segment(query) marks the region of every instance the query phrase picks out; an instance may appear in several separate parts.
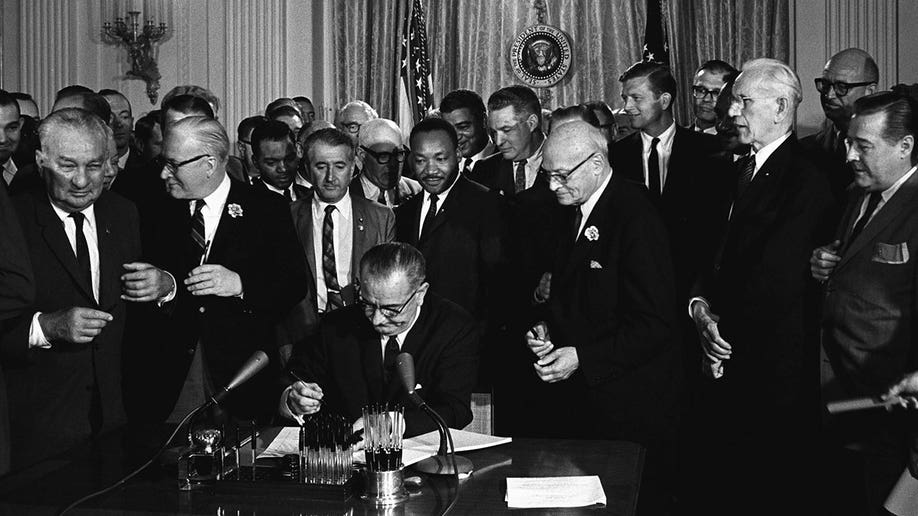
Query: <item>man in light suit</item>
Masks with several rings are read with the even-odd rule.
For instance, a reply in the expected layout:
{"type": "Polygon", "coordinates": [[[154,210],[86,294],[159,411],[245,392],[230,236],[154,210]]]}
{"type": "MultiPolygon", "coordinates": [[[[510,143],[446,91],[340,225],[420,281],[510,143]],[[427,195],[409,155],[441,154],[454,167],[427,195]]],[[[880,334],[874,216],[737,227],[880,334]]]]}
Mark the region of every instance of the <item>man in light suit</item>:
{"type": "Polygon", "coordinates": [[[349,194],[348,189],[354,170],[354,148],[349,135],[335,128],[314,131],[304,142],[305,159],[314,188],[305,198],[294,203],[290,208],[298,238],[309,267],[310,277],[310,293],[294,310],[279,329],[286,340],[281,343],[283,356],[288,357],[293,345],[314,331],[321,317],[332,310],[355,304],[357,267],[364,253],[375,245],[392,241],[395,235],[395,218],[392,210],[360,196],[349,194]]]}
{"type": "MultiPolygon", "coordinates": [[[[708,370],[716,379],[705,382],[706,430],[702,435],[713,436],[711,443],[723,448],[720,462],[692,462],[698,466],[709,464],[714,468],[708,473],[724,478],[728,486],[715,508],[728,514],[747,511],[749,498],[768,498],[761,491],[803,489],[802,477],[808,474],[814,463],[799,459],[815,442],[816,358],[812,344],[816,294],[809,278],[808,261],[812,249],[826,238],[832,224],[833,200],[824,172],[806,158],[792,131],[796,110],[802,96],[798,77],[785,63],[771,59],[756,59],[745,64],[733,87],[733,101],[729,110],[742,143],[751,144],[754,154],[739,162],[739,175],[726,229],[714,263],[701,274],[688,308],[698,330],[708,370]],[[787,460],[795,460],[796,468],[787,474],[774,474],[785,469],[787,460]],[[738,452],[755,449],[754,456],[738,452]]],[[[765,502],[756,507],[757,511],[777,510],[765,502]]],[[[694,473],[693,478],[707,478],[702,474],[694,473]]]]}
{"type": "MultiPolygon", "coordinates": [[[[825,285],[822,325],[822,388],[824,402],[880,394],[904,375],[918,367],[918,266],[910,251],[918,248],[918,145],[918,102],[888,91],[859,98],[855,103],[847,134],[848,148],[847,159],[853,170],[855,187],[850,189],[848,205],[833,242],[812,252],[811,275],[825,285]]],[[[908,455],[907,434],[909,416],[900,412],[872,411],[831,417],[827,423],[840,464],[859,464],[859,468],[842,468],[834,461],[828,470],[851,487],[841,491],[850,514],[879,514],[883,501],[905,466],[908,455]],[[851,501],[852,493],[859,493],[861,500],[851,501]]]]}
{"type": "Polygon", "coordinates": [[[35,155],[45,189],[26,192],[14,199],[36,281],[35,301],[3,334],[3,356],[9,396],[13,469],[18,469],[83,443],[125,422],[121,377],[122,340],[128,312],[122,297],[122,274],[140,255],[139,223],[135,206],[115,193],[103,190],[103,173],[108,155],[106,126],[101,119],[81,109],[63,109],[48,116],[38,130],[42,148],[35,155]]]}
{"type": "Polygon", "coordinates": [[[398,126],[392,120],[376,118],[365,123],[361,126],[356,153],[357,162],[362,164],[362,169],[356,172],[351,184],[351,192],[389,207],[393,209],[419,193],[422,189],[418,182],[403,175],[403,168],[408,151],[403,142],[404,138],[398,126]]]}

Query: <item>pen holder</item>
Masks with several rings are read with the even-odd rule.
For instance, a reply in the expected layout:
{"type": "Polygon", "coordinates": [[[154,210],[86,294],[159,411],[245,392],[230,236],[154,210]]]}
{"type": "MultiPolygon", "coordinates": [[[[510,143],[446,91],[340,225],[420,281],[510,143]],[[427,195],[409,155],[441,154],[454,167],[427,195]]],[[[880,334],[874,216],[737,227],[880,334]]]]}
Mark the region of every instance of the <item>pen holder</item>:
{"type": "Polygon", "coordinates": [[[378,506],[389,506],[398,504],[408,499],[408,493],[404,486],[403,479],[404,479],[403,468],[389,471],[365,471],[365,485],[366,491],[362,498],[368,502],[378,506]]]}

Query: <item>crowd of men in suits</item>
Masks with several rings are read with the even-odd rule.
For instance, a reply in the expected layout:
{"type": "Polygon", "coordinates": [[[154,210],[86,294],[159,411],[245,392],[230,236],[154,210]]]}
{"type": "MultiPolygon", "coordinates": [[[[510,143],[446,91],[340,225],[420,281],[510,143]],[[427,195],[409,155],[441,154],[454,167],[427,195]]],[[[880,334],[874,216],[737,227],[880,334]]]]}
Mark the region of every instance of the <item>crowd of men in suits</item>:
{"type": "MultiPolygon", "coordinates": [[[[394,368],[399,352],[413,354],[420,394],[456,429],[472,421],[471,393],[491,394],[496,432],[518,436],[632,440],[647,448],[638,512],[645,514],[762,514],[809,511],[818,495],[830,493],[836,513],[875,514],[905,467],[918,477],[918,429],[907,409],[828,415],[824,403],[855,397],[917,393],[918,271],[908,249],[918,249],[917,102],[902,85],[882,92],[876,64],[866,52],[852,48],[834,55],[814,83],[828,119],[819,134],[798,141],[794,122],[805,89],[794,70],[772,58],[753,59],[738,69],[716,59],[700,65],[691,86],[695,118],[687,128],[677,125],[672,109],[679,86],[666,65],[640,61],[621,74],[621,110],[596,101],[545,113],[535,92],[521,85],[502,88],[485,99],[469,89],[452,91],[407,135],[360,99],[343,104],[332,121],[318,120],[307,97],[281,98],[239,124],[233,141],[219,121],[220,99],[198,86],[178,86],[135,124],[128,99],[118,91],[66,86],[42,120],[31,96],[0,91],[0,472],[19,470],[126,424],[141,428],[176,422],[219,390],[255,349],[268,352],[271,365],[210,414],[214,421],[296,419],[327,409],[361,423],[363,405],[407,400],[394,368]],[[831,480],[825,493],[813,487],[815,477],[831,480]]],[[[405,412],[409,436],[434,429],[420,411],[405,412]]]]}

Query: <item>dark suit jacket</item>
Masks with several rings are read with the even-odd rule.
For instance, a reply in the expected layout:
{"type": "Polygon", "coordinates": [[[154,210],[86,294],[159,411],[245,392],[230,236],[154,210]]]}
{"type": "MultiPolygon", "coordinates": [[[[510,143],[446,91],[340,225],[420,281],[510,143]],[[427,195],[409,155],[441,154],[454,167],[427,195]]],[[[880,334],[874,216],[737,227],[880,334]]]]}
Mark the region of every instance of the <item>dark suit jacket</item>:
{"type": "Polygon", "coordinates": [[[694,294],[703,296],[710,302],[712,311],[720,316],[719,330],[722,337],[733,346],[732,356],[725,364],[725,375],[716,382],[724,387],[724,394],[744,400],[742,406],[763,414],[767,407],[793,407],[804,401],[803,395],[816,394],[809,386],[816,374],[814,354],[810,345],[816,331],[805,324],[815,319],[815,288],[810,281],[809,258],[814,248],[826,242],[831,231],[831,214],[835,205],[825,174],[810,161],[792,134],[765,162],[741,198],[736,201],[718,254],[713,265],[700,278],[694,294]]]}
{"type": "MultiPolygon", "coordinates": [[[[395,374],[387,385],[383,379],[383,357],[380,337],[359,306],[355,305],[331,312],[326,316],[317,335],[310,339],[291,360],[290,369],[301,378],[318,383],[323,389],[325,407],[354,421],[360,417],[362,407],[370,403],[400,403],[405,406],[406,438],[436,429],[435,422],[408,402],[406,392],[395,374]]],[[[413,355],[417,382],[423,387],[417,391],[431,407],[439,413],[450,428],[463,428],[472,420],[471,395],[478,358],[478,336],[474,322],[466,311],[453,303],[428,292],[417,319],[404,340],[402,351],[413,355]]]]}
{"type": "MultiPolygon", "coordinates": [[[[4,343],[2,339],[8,324],[15,324],[17,318],[34,303],[35,291],[35,283],[26,242],[19,223],[17,214],[7,193],[5,188],[0,188],[0,344],[4,343]]],[[[7,393],[2,367],[0,367],[0,475],[7,473],[10,468],[10,442],[7,393]]],[[[0,366],[6,362],[6,349],[0,346],[0,366]]]]}
{"type": "Polygon", "coordinates": [[[810,153],[810,158],[821,166],[827,175],[833,194],[839,207],[843,207],[848,199],[847,189],[854,181],[854,172],[848,164],[846,156],[847,152],[844,142],[845,135],[836,133],[834,124],[827,120],[822,129],[815,134],[800,139],[800,146],[810,153]]]}
{"type": "MultiPolygon", "coordinates": [[[[321,235],[314,235],[312,214],[313,192],[309,192],[305,198],[291,204],[290,210],[296,232],[301,246],[299,250],[305,257],[309,270],[309,293],[294,309],[281,325],[279,345],[300,343],[308,334],[313,333],[318,322],[318,315],[316,303],[316,284],[317,266],[314,254],[314,238],[321,239],[321,235]]],[[[378,244],[390,242],[395,238],[395,218],[391,209],[364,198],[350,194],[353,214],[351,273],[348,284],[341,287],[353,286],[359,271],[359,263],[366,251],[378,244]]]]}
{"type": "Polygon", "coordinates": [[[554,348],[572,346],[577,349],[580,367],[570,379],[560,382],[575,385],[586,405],[581,406],[580,423],[590,427],[570,429],[574,435],[608,439],[625,439],[643,442],[673,438],[676,413],[675,401],[679,386],[678,348],[673,277],[666,232],[656,212],[637,186],[617,176],[613,176],[584,225],[584,231],[574,244],[571,238],[574,209],[568,206],[565,210],[551,286],[551,295],[547,308],[547,323],[554,348]],[[587,236],[595,229],[596,239],[587,236]]]}
{"type": "MultiPolygon", "coordinates": [[[[296,198],[295,202],[306,197],[306,196],[310,194],[310,189],[301,185],[292,182],[291,187],[296,198]]],[[[262,191],[283,197],[283,195],[269,189],[260,177],[251,178],[251,185],[255,188],[262,191]]]]}
{"type": "Polygon", "coordinates": [[[500,152],[477,163],[467,178],[484,186],[490,190],[495,191],[507,197],[513,197],[515,194],[515,182],[513,166],[513,162],[504,159],[500,152]]]}
{"type": "Polygon", "coordinates": [[[93,297],[92,288],[77,271],[77,261],[60,220],[54,212],[45,192],[34,191],[17,197],[15,201],[35,275],[36,299],[5,337],[5,350],[14,352],[15,357],[5,363],[9,393],[14,469],[66,450],[84,440],[91,435],[89,415],[93,391],[98,388],[104,422],[103,431],[124,423],[121,374],[122,339],[127,317],[126,303],[120,300],[122,264],[137,260],[141,253],[137,213],[134,205],[113,192],[104,192],[94,204],[100,260],[100,298],[98,304],[93,297]],[[32,316],[36,311],[51,312],[76,306],[99,309],[112,314],[113,319],[90,345],[82,345],[54,342],[49,350],[28,350],[28,337],[32,316]]]}
{"type": "Polygon", "coordinates": [[[155,208],[158,223],[145,228],[144,245],[151,263],[171,273],[178,282],[177,295],[173,301],[147,314],[146,344],[137,348],[129,360],[130,381],[126,387],[126,396],[130,396],[129,416],[141,422],[160,422],[170,414],[180,393],[198,342],[203,345],[204,363],[215,388],[223,387],[255,350],[262,349],[273,359],[268,368],[233,394],[224,405],[232,415],[248,418],[266,416],[273,408],[272,392],[277,373],[274,324],[307,294],[308,279],[305,261],[298,246],[287,205],[282,198],[258,191],[247,185],[232,181],[226,204],[210,249],[207,263],[221,265],[241,275],[244,297],[192,296],[181,282],[198,263],[190,263],[190,217],[188,200],[171,200],[155,208]],[[243,214],[235,217],[229,214],[230,205],[238,205],[243,214]]]}
{"type": "Polygon", "coordinates": [[[425,215],[421,211],[424,194],[416,196],[396,208],[396,240],[413,245],[421,251],[427,261],[427,279],[433,291],[463,307],[479,320],[484,320],[495,314],[490,310],[500,308],[499,297],[502,293],[500,273],[506,260],[506,235],[504,210],[499,196],[459,175],[438,213],[426,238],[419,241],[420,226],[425,215]]]}
{"type": "Polygon", "coordinates": [[[44,184],[38,172],[36,165],[34,163],[24,165],[18,168],[17,172],[14,176],[12,182],[6,187],[11,197],[14,197],[30,191],[44,191],[44,184]]]}

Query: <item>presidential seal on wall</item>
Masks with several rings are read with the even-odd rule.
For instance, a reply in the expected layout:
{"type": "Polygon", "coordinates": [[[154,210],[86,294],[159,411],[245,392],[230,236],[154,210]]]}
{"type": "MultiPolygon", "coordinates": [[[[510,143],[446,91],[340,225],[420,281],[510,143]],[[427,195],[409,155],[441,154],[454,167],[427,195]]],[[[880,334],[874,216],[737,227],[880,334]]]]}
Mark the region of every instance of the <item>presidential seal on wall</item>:
{"type": "Polygon", "coordinates": [[[510,58],[512,69],[519,79],[531,87],[542,88],[554,85],[564,78],[570,69],[572,56],[570,39],[566,33],[555,27],[543,24],[537,24],[529,27],[522,31],[516,38],[510,49],[510,58]]]}

